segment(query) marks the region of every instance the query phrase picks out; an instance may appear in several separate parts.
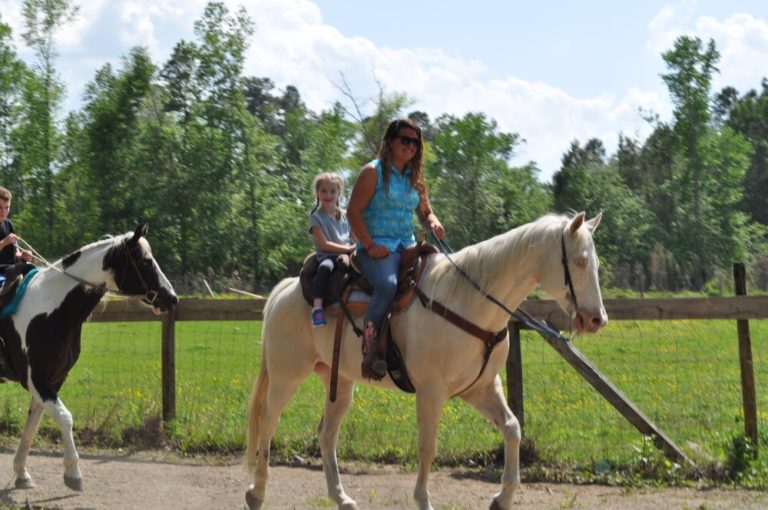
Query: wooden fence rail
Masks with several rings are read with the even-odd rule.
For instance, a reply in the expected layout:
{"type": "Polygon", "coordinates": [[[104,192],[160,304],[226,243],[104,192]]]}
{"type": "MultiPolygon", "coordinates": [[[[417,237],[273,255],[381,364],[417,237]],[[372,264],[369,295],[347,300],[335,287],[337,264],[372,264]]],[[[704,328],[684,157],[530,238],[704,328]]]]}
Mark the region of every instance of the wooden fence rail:
{"type": "MultiPolygon", "coordinates": [[[[623,298],[603,300],[610,320],[738,319],[768,319],[768,296],[734,296],[729,297],[695,298],[632,299],[623,298]]],[[[262,312],[266,299],[249,298],[225,300],[215,299],[182,298],[176,308],[175,317],[176,321],[239,320],[263,320],[262,312]]],[[[95,310],[90,319],[95,322],[122,322],[163,320],[164,316],[156,316],[145,306],[137,302],[120,300],[108,300],[95,310]]],[[[552,299],[533,299],[524,301],[521,307],[538,319],[545,320],[555,325],[559,323],[567,324],[567,317],[552,299]]]]}
{"type": "MultiPolygon", "coordinates": [[[[744,352],[749,347],[747,321],[751,319],[768,319],[768,296],[750,296],[740,295],[732,297],[641,299],[605,299],[604,304],[610,320],[679,320],[729,319],[739,321],[739,340],[742,362],[742,380],[744,396],[744,406],[747,437],[757,439],[756,421],[751,418],[756,414],[753,379],[744,374],[744,367],[751,369],[751,352],[744,352]]],[[[155,316],[144,306],[137,302],[112,300],[107,301],[92,314],[91,321],[98,322],[162,321],[162,352],[163,420],[168,421],[176,417],[175,360],[175,321],[262,320],[265,299],[248,299],[227,300],[201,299],[182,299],[173,312],[162,316],[155,316]]],[[[519,341],[520,324],[513,320],[510,324],[511,339],[510,352],[507,363],[507,389],[510,406],[524,426],[524,411],[522,395],[522,364],[519,341]]],[[[527,300],[520,306],[539,320],[545,320],[559,329],[566,330],[569,326],[569,319],[553,300],[527,300]]]]}

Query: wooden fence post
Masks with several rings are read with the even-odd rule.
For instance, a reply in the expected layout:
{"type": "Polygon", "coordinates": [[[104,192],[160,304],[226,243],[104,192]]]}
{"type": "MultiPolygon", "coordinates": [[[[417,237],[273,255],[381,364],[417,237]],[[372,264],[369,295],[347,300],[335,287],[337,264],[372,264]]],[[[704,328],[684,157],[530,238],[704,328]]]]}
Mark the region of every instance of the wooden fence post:
{"type": "Polygon", "coordinates": [[[176,310],[174,306],[168,313],[163,316],[162,323],[162,411],[163,421],[167,422],[176,418],[175,363],[175,322],[176,310]]]}
{"type": "Polygon", "coordinates": [[[522,436],[524,431],[524,411],[523,388],[522,360],[521,351],[521,323],[518,321],[509,321],[508,326],[510,344],[509,351],[506,363],[507,387],[507,395],[508,405],[519,422],[522,436]]]}
{"type": "MultiPolygon", "coordinates": [[[[752,444],[754,457],[758,456],[758,437],[757,414],[755,382],[749,323],[747,319],[737,319],[737,328],[739,343],[739,355],[743,403],[745,434],[752,444]]],[[[742,296],[747,295],[746,286],[746,271],[743,263],[734,263],[733,270],[735,285],[735,295],[742,296]]]]}

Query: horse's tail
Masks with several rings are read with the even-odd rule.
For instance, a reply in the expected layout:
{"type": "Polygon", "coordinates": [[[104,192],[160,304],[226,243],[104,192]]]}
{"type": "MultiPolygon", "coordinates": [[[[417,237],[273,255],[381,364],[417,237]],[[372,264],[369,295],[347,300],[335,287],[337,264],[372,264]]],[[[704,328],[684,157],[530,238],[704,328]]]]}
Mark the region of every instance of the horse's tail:
{"type": "MultiPolygon", "coordinates": [[[[269,385],[269,376],[267,367],[266,350],[266,334],[262,334],[262,351],[261,368],[256,381],[253,386],[248,407],[248,431],[246,441],[246,449],[244,462],[247,470],[255,475],[259,454],[259,447],[258,443],[261,424],[261,411],[265,401],[269,385]]],[[[286,278],[277,284],[270,294],[263,311],[264,322],[262,331],[266,332],[269,328],[269,319],[278,297],[296,278],[286,278]]]]}
{"type": "Polygon", "coordinates": [[[261,369],[252,390],[248,408],[248,424],[247,443],[244,461],[246,468],[251,474],[255,474],[259,453],[259,447],[258,445],[261,422],[261,410],[266,398],[267,391],[269,386],[269,378],[266,361],[264,358],[264,349],[262,349],[262,360],[261,369]]]}

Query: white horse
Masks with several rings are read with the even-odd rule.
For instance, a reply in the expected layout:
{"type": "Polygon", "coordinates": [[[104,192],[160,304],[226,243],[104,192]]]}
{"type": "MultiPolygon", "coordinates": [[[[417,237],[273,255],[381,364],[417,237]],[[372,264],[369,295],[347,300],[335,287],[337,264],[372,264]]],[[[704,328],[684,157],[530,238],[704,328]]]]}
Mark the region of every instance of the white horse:
{"type": "MultiPolygon", "coordinates": [[[[576,332],[595,332],[607,323],[598,280],[598,261],[592,235],[602,215],[587,221],[581,212],[573,217],[550,215],[464,249],[448,257],[433,253],[419,285],[428,298],[445,306],[490,335],[504,331],[510,316],[500,307],[484,299],[474,284],[513,311],[538,284],[572,317],[576,332]]],[[[498,427],[504,439],[505,462],[501,490],[493,498],[491,509],[509,509],[520,481],[519,466],[520,425],[506,403],[499,374],[507,357],[509,342],[505,332],[496,337],[504,338],[486,359],[484,343],[415,300],[408,308],[392,316],[391,333],[403,356],[408,374],[416,391],[418,431],[418,475],[413,496],[421,510],[432,509],[428,487],[429,470],[436,454],[437,432],[442,409],[447,399],[458,395],[498,427]]],[[[304,299],[297,277],[281,281],[271,293],[264,309],[262,367],[252,391],[248,413],[248,432],[245,462],[254,480],[245,494],[249,509],[259,509],[263,505],[268,474],[270,443],[285,405],[303,380],[314,370],[329,389],[335,325],[333,318],[325,328],[312,328],[308,306],[304,299]]],[[[342,510],[358,509],[356,502],[345,492],[339,478],[336,450],[341,421],[351,405],[354,383],[360,381],[386,388],[396,388],[389,375],[377,383],[362,378],[360,341],[347,320],[343,331],[336,401],[331,402],[326,392],[324,413],[317,430],[329,496],[342,510]]]]}

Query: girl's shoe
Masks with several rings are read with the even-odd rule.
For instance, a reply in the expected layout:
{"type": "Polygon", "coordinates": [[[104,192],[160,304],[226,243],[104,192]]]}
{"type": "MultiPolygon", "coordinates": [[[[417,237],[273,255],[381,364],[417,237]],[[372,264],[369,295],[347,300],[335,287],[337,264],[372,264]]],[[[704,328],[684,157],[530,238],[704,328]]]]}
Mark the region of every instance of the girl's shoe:
{"type": "Polygon", "coordinates": [[[323,309],[319,307],[312,309],[311,317],[312,319],[312,323],[313,327],[320,327],[326,325],[327,321],[323,309]]]}

